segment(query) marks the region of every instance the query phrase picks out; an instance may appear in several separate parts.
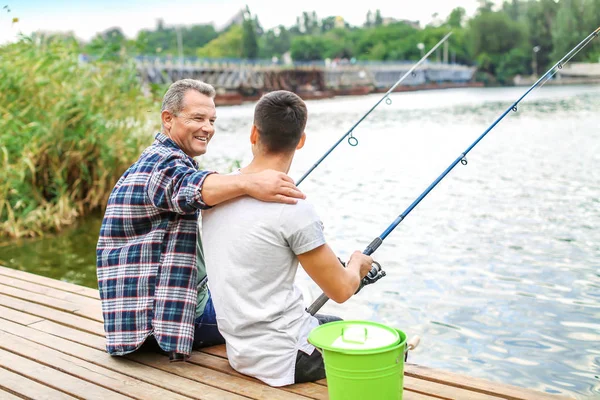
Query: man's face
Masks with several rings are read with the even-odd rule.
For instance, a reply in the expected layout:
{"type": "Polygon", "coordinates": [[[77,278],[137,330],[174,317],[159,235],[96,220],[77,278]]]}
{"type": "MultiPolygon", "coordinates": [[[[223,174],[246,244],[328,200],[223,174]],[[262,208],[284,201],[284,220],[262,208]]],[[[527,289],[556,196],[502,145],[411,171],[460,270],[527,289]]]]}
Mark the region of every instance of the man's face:
{"type": "Polygon", "coordinates": [[[213,99],[194,90],[189,90],[184,94],[183,109],[177,115],[173,115],[171,121],[171,126],[168,133],[170,138],[188,155],[192,157],[200,156],[206,152],[208,144],[215,131],[214,125],[216,118],[216,111],[213,99]]]}

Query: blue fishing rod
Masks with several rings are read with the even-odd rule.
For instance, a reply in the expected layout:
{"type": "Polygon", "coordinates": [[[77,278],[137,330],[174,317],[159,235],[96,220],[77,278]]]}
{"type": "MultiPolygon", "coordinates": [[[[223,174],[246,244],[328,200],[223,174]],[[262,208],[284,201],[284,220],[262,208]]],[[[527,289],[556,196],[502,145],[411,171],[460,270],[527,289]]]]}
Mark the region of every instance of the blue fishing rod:
{"type": "Polygon", "coordinates": [[[415,69],[425,62],[430,55],[451,36],[452,32],[449,32],[427,53],[414,65],[384,94],[374,106],[369,110],[341,137],[336,142],[311,168],[296,182],[296,186],[298,186],[335,148],[349,135],[348,142],[351,146],[356,146],[359,142],[352,134],[354,130],[384,99],[388,105],[391,104],[391,100],[389,96],[398,85],[402,82],[410,75],[414,73],[415,69]]]}
{"type": "MultiPolygon", "coordinates": [[[[433,189],[459,162],[463,165],[467,165],[466,155],[507,115],[510,111],[517,112],[517,105],[533,90],[537,87],[541,87],[550,79],[577,54],[594,39],[600,35],[600,26],[595,31],[590,34],[582,41],[568,52],[564,57],[553,66],[541,77],[516,101],[503,112],[464,152],[460,154],[440,176],[401,214],[388,227],[382,234],[374,239],[366,248],[362,254],[369,255],[373,254],[386,238],[405,218],[433,189]]],[[[374,283],[386,275],[378,263],[374,263],[375,265],[368,274],[361,282],[356,294],[366,285],[374,283]]],[[[313,316],[329,299],[323,292],[306,310],[313,316]]]]}

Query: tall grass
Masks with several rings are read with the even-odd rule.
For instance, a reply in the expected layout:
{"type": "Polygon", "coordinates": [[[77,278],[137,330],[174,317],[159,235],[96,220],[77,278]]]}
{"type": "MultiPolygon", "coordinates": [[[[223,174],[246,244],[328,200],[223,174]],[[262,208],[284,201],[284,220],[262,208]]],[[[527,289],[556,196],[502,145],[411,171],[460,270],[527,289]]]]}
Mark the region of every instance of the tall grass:
{"type": "Polygon", "coordinates": [[[56,231],[74,222],[76,218],[104,206],[111,189],[124,170],[139,156],[140,150],[152,141],[153,126],[148,123],[153,100],[144,96],[133,65],[125,61],[98,61],[90,64],[78,62],[78,45],[62,40],[24,39],[17,43],[0,47],[0,237],[28,237],[40,235],[47,231],[56,231]]]}

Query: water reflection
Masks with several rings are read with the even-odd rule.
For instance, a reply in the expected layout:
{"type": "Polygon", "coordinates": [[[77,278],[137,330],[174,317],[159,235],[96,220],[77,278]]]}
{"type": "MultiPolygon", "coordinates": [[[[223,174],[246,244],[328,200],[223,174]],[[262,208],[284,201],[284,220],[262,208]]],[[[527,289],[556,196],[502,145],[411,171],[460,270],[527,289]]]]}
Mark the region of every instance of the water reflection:
{"type": "MultiPolygon", "coordinates": [[[[458,165],[385,241],[375,254],[389,275],[343,305],[327,304],[323,311],[349,318],[365,318],[393,325],[422,338],[421,346],[411,356],[412,362],[492,380],[584,398],[600,396],[600,323],[600,206],[600,86],[559,87],[546,86],[535,92],[488,135],[468,156],[468,166],[458,165]]],[[[380,105],[354,133],[361,143],[355,148],[343,143],[301,186],[323,218],[329,243],[342,257],[347,257],[354,249],[362,249],[398,215],[523,92],[523,88],[467,89],[394,94],[392,106],[380,105]]],[[[92,220],[57,238],[21,242],[0,247],[0,263],[95,287],[95,243],[99,229],[98,220],[92,220]]],[[[289,175],[297,179],[379,98],[375,95],[308,102],[309,116],[306,147],[298,153],[289,175]]],[[[218,109],[217,134],[202,164],[223,171],[251,159],[248,141],[254,105],[218,109]]],[[[301,273],[299,280],[308,285],[308,278],[301,273]]],[[[310,286],[315,297],[319,290],[310,286]]]]}

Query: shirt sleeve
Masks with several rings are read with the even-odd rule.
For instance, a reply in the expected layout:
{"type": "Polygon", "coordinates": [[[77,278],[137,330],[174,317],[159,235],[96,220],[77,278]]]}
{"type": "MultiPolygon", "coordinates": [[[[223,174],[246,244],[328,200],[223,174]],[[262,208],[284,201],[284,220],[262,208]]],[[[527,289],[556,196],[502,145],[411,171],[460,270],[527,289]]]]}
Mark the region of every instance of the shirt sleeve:
{"type": "Polygon", "coordinates": [[[296,205],[286,205],[282,214],[282,226],[285,239],[293,252],[297,255],[305,253],[314,249],[326,243],[323,225],[313,206],[304,200],[300,200],[296,205]]]}
{"type": "Polygon", "coordinates": [[[180,214],[192,214],[196,212],[200,209],[207,209],[211,207],[206,205],[202,199],[201,190],[203,184],[206,177],[214,171],[200,171],[190,166],[182,159],[175,157],[169,157],[158,164],[152,172],[147,185],[147,192],[150,202],[156,207],[160,209],[174,212],[180,214]]]}

